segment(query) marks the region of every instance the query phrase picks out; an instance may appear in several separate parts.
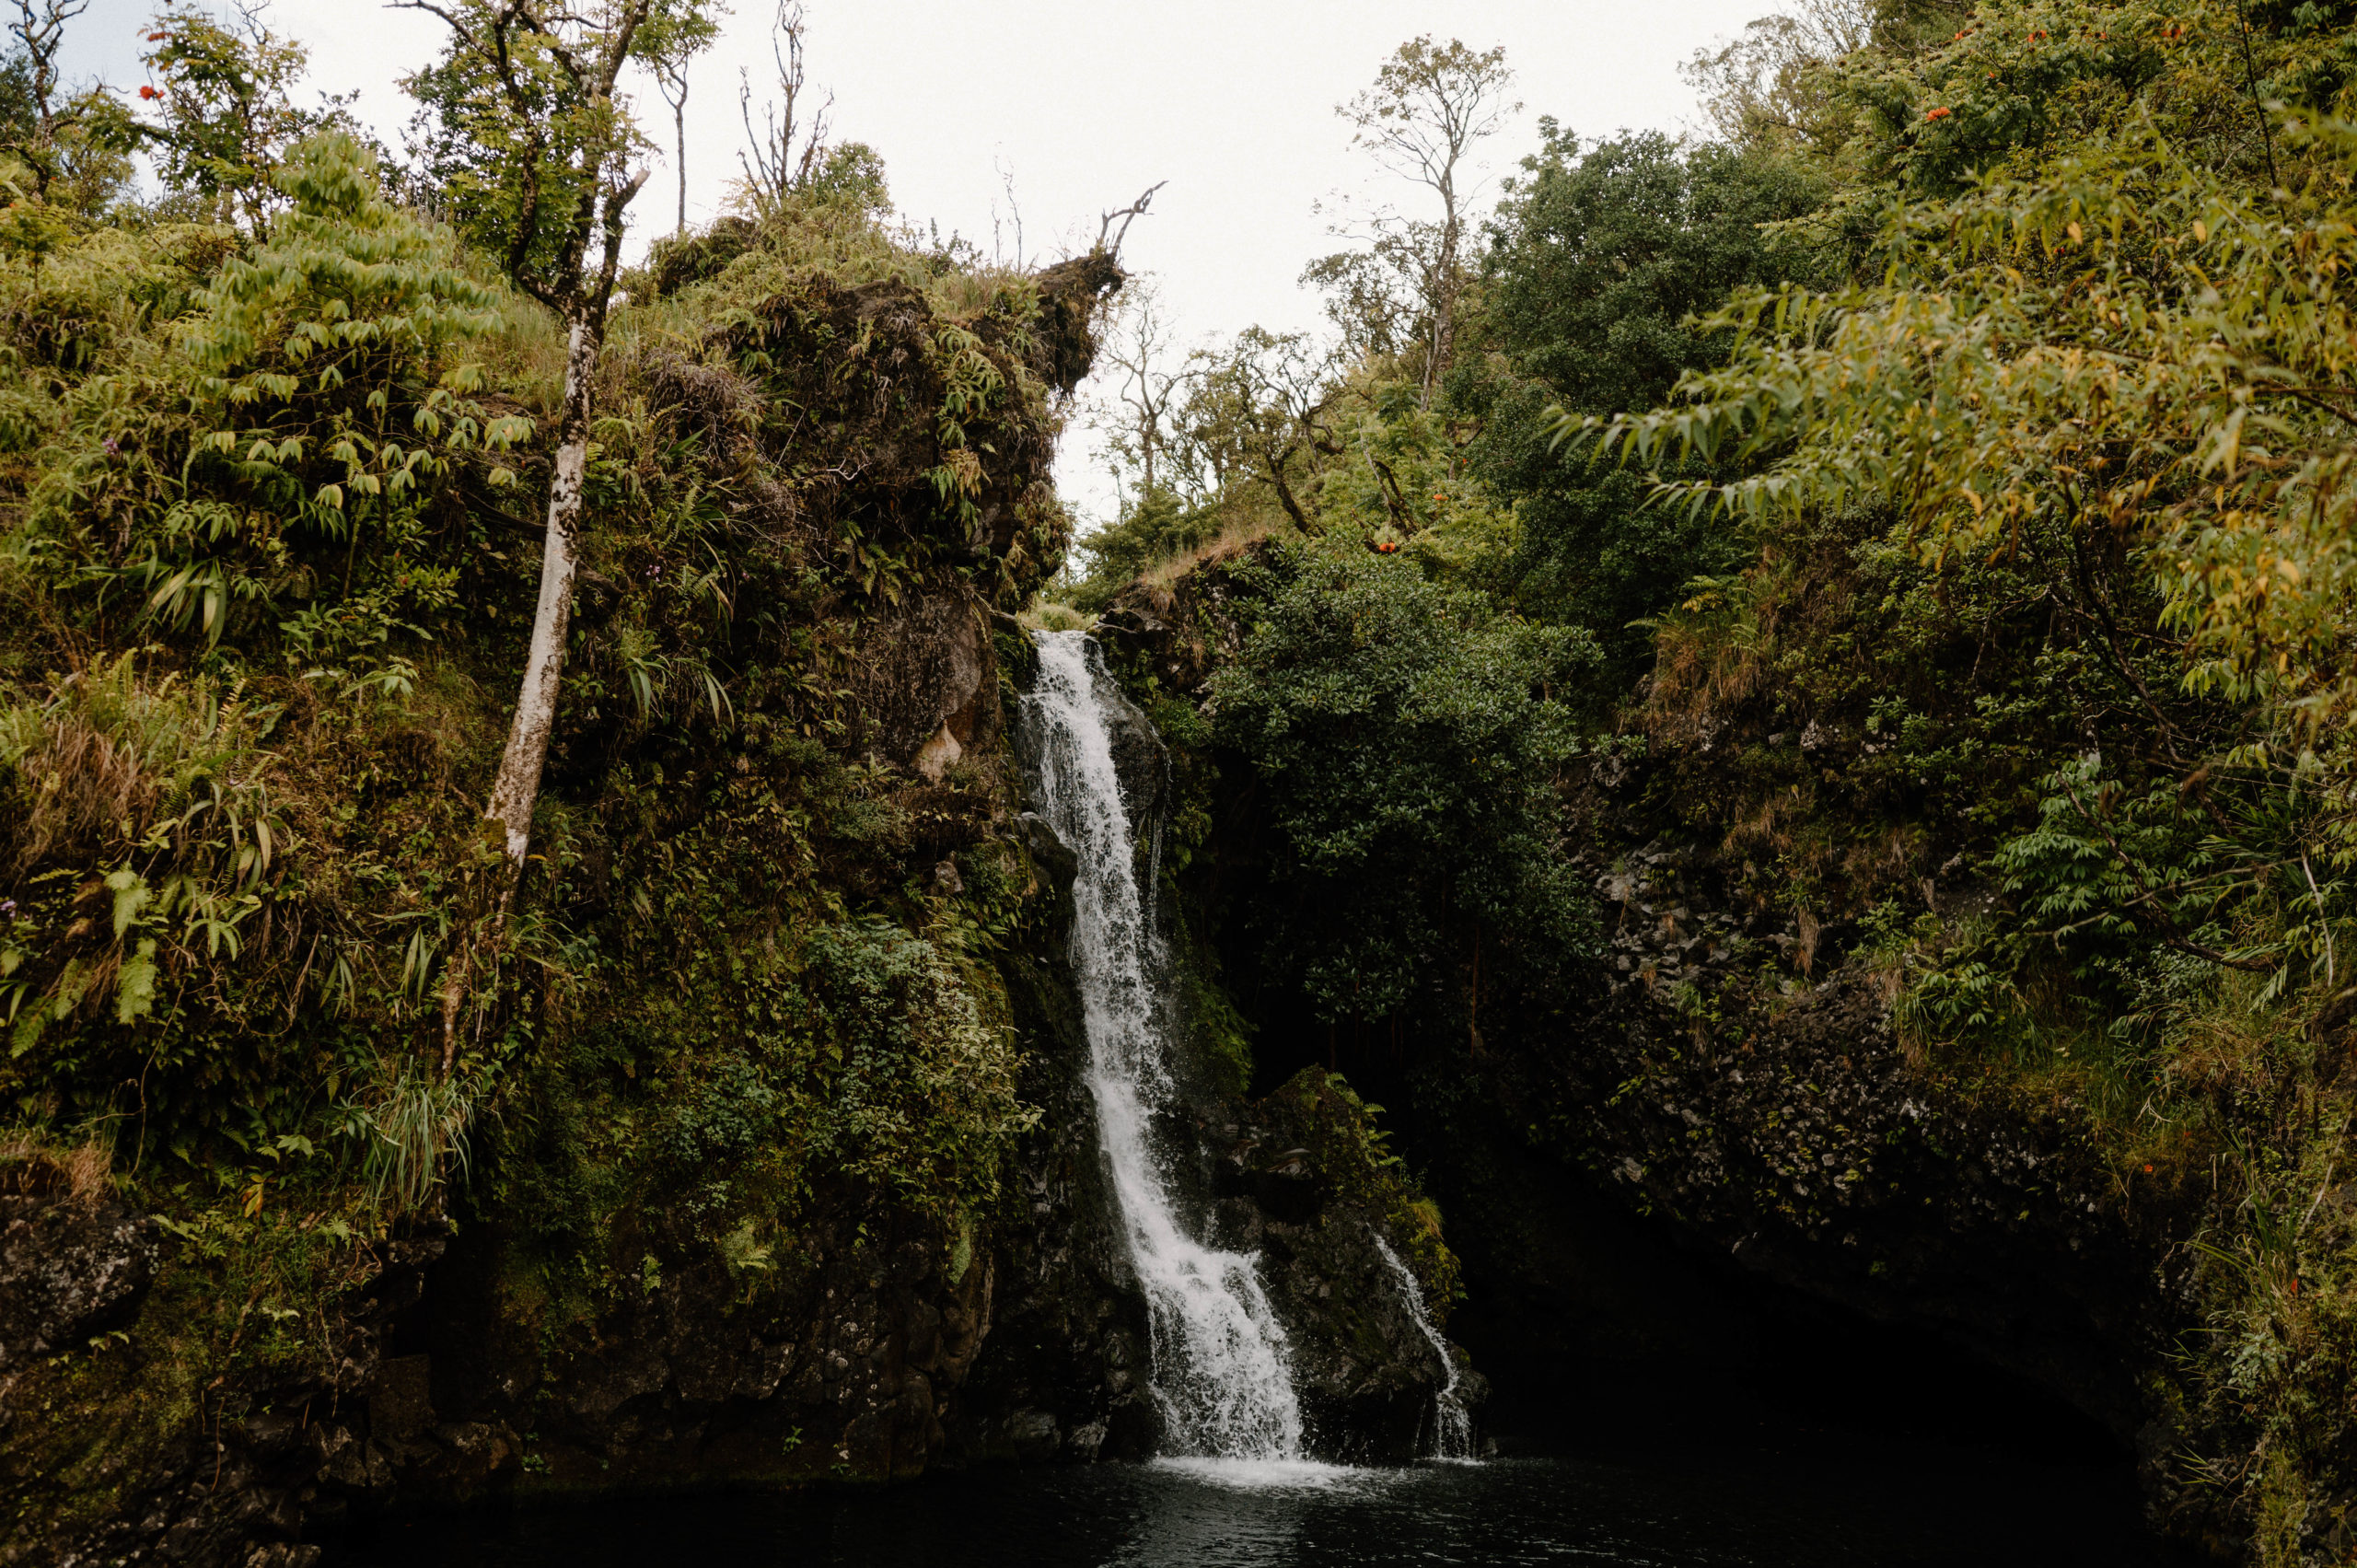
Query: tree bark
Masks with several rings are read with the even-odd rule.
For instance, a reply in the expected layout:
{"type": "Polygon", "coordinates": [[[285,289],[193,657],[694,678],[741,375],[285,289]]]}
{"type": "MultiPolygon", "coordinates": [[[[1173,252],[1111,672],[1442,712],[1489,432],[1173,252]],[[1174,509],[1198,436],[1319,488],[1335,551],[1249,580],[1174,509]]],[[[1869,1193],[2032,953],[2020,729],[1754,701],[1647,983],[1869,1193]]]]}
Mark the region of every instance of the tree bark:
{"type": "Polygon", "coordinates": [[[558,702],[577,564],[576,542],[588,436],[589,384],[598,351],[598,333],[586,311],[580,311],[569,326],[562,420],[548,505],[539,597],[527,664],[511,729],[485,815],[503,828],[511,890],[528,845],[530,824],[558,702]]]}
{"type": "Polygon", "coordinates": [[[687,87],[683,75],[681,81],[680,96],[674,104],[675,114],[676,170],[678,185],[678,205],[676,233],[678,238],[684,238],[686,231],[686,176],[684,122],[684,106],[687,99],[687,87]]]}
{"type": "Polygon", "coordinates": [[[502,830],[504,860],[494,886],[477,888],[473,916],[463,922],[459,942],[445,964],[440,997],[441,1071],[447,1077],[456,1061],[459,1014],[473,973],[478,947],[495,941],[517,890],[530,840],[531,822],[558,705],[578,562],[577,542],[587,445],[590,383],[602,337],[601,323],[587,309],[577,309],[569,327],[559,440],[549,497],[538,604],[517,703],[484,818],[502,830]]]}
{"type": "Polygon", "coordinates": [[[1294,494],[1287,480],[1284,466],[1294,448],[1288,447],[1283,456],[1271,452],[1263,454],[1272,487],[1282,506],[1301,530],[1306,535],[1316,532],[1294,494]]]}

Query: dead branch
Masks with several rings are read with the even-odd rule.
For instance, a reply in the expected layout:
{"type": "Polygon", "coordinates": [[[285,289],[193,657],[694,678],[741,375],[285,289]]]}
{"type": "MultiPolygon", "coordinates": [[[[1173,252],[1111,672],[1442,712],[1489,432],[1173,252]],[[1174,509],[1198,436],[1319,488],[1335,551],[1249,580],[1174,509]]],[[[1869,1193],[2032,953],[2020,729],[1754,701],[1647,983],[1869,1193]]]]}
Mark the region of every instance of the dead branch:
{"type": "Polygon", "coordinates": [[[1127,230],[1135,218],[1145,215],[1153,198],[1168,181],[1165,180],[1150,187],[1132,203],[1122,208],[1106,212],[1101,215],[1100,230],[1093,250],[1118,259],[1127,230]],[[1118,218],[1120,224],[1118,229],[1113,226],[1118,218]]]}

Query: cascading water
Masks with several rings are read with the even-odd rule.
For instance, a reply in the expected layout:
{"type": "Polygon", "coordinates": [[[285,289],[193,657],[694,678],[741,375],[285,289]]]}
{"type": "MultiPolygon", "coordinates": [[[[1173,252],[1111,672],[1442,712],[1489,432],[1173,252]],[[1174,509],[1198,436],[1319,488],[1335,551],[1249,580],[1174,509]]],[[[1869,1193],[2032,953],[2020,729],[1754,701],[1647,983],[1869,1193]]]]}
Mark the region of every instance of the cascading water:
{"type": "Polygon", "coordinates": [[[1256,1255],[1210,1249],[1181,1227],[1150,1134],[1150,1116],[1171,1090],[1155,945],[1140,892],[1132,833],[1115,764],[1108,705],[1121,701],[1085,633],[1036,633],[1041,665],[1036,689],[1025,702],[1038,732],[1036,786],[1042,815],[1077,858],[1071,958],[1080,993],[1089,1052],[1087,1077],[1131,1256],[1148,1298],[1152,1323],[1155,1392],[1167,1424],[1167,1447],[1184,1454],[1229,1459],[1295,1460],[1301,1457],[1302,1418],[1283,1351],[1284,1337],[1258,1276],[1256,1255]]]}
{"type": "Polygon", "coordinates": [[[1431,1320],[1418,1280],[1382,1236],[1370,1232],[1370,1238],[1391,1271],[1417,1327],[1442,1361],[1446,1382],[1435,1397],[1435,1430],[1433,1458],[1446,1460],[1470,1460],[1473,1457],[1471,1419],[1458,1394],[1460,1376],[1456,1359],[1431,1320]]]}

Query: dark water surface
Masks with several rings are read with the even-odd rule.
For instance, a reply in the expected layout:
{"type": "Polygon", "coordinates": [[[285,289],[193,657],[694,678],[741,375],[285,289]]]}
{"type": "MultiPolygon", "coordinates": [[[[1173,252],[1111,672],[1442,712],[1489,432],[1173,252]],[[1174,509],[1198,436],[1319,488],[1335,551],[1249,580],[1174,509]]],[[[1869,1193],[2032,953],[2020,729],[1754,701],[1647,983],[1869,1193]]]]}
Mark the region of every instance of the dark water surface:
{"type": "Polygon", "coordinates": [[[1612,1461],[1587,1453],[1387,1469],[1225,1468],[1175,1461],[1071,1469],[978,1470],[883,1489],[823,1495],[671,1497],[424,1521],[354,1539],[339,1562],[408,1568],[646,1568],[677,1562],[741,1568],[857,1565],[1263,1568],[1295,1565],[1585,1564],[1599,1568],[2161,1568],[2182,1561],[2139,1532],[2133,1485],[2126,1468],[2013,1461],[1945,1446],[1800,1433],[1743,1448],[1670,1450],[1651,1444],[1640,1458],[1612,1461]]]}

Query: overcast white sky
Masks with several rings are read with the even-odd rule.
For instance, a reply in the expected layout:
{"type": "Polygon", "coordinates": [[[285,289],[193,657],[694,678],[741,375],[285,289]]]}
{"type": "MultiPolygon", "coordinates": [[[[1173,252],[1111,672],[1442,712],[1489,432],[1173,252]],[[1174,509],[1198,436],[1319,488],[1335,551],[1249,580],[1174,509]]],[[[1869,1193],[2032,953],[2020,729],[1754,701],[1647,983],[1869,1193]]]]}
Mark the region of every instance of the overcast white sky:
{"type": "MultiPolygon", "coordinates": [[[[1260,324],[1281,331],[1318,326],[1318,301],[1295,283],[1306,261],[1336,248],[1313,204],[1339,189],[1375,200],[1410,195],[1375,181],[1333,107],[1365,85],[1398,43],[1421,32],[1506,50],[1527,110],[1490,148],[1489,173],[1507,173],[1536,141],[1535,119],[1548,113],[1586,136],[1627,127],[1686,128],[1695,107],[1677,67],[1696,50],[1778,7],[1778,0],[808,0],[808,75],[834,95],[835,134],[877,147],[902,214],[978,239],[1015,249],[1004,177],[1011,172],[1029,256],[1048,257],[1094,236],[1097,214],[1167,180],[1149,215],[1132,228],[1124,261],[1158,276],[1167,308],[1187,340],[1260,324]]],[[[274,0],[272,24],[307,43],[320,88],[361,91],[356,110],[394,145],[410,110],[396,78],[435,52],[441,23],[366,0],[274,0]]],[[[714,215],[738,167],[737,70],[750,66],[758,93],[770,64],[766,42],[774,0],[737,0],[722,44],[696,64],[689,106],[688,190],[691,223],[714,215]]],[[[69,37],[68,72],[125,88],[144,80],[137,56],[150,0],[96,0],[69,37]]],[[[1103,512],[1109,494],[1076,428],[1058,465],[1064,491],[1086,517],[1103,512]]],[[[666,159],[637,203],[638,236],[668,231],[675,213],[676,176],[666,159]]],[[[670,112],[646,84],[641,103],[668,146],[670,112]]]]}

